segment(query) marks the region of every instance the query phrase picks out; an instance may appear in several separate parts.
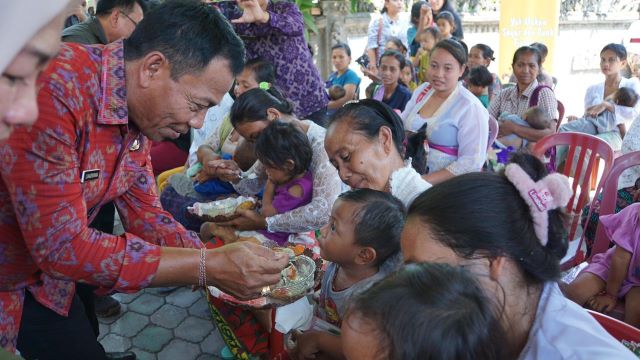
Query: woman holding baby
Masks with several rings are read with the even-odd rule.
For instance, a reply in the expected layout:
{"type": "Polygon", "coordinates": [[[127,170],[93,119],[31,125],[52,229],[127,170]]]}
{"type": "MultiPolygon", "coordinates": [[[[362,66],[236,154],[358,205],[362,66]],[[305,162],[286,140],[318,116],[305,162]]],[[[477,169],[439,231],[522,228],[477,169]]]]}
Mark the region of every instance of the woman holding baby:
{"type": "Polygon", "coordinates": [[[525,114],[529,108],[536,106],[541,109],[547,119],[546,126],[536,128],[526,122],[520,123],[507,120],[500,123],[499,139],[511,135],[516,135],[520,138],[535,142],[546,136],[555,132],[557,121],[557,102],[553,90],[547,86],[539,84],[536,78],[541,68],[541,54],[537,49],[529,46],[524,46],[517,49],[513,58],[512,67],[517,81],[515,86],[502,90],[497,97],[493,99],[488,109],[490,115],[497,119],[509,115],[516,115],[521,119],[525,119],[525,114]]]}

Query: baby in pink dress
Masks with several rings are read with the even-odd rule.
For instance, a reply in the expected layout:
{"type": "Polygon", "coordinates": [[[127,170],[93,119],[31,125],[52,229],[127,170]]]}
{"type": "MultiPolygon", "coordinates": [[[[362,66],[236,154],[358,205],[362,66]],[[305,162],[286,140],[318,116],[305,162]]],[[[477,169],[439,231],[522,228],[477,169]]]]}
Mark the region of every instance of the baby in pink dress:
{"type": "Polygon", "coordinates": [[[636,327],[640,327],[640,203],[636,203],[624,208],[619,214],[600,216],[600,226],[604,227],[607,236],[615,245],[606,252],[594,256],[591,262],[566,289],[566,296],[580,305],[586,305],[597,311],[608,313],[614,309],[619,299],[625,299],[625,310],[624,321],[636,327]]]}

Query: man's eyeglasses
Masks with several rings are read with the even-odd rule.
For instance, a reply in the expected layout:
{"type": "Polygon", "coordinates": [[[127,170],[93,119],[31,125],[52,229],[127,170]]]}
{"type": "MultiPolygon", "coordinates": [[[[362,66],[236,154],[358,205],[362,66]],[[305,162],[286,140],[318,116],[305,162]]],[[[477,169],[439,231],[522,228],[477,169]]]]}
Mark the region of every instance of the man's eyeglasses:
{"type": "Polygon", "coordinates": [[[124,12],[123,11],[119,11],[119,13],[125,17],[133,23],[136,28],[138,24],[138,22],[133,19],[128,15],[124,12]]]}

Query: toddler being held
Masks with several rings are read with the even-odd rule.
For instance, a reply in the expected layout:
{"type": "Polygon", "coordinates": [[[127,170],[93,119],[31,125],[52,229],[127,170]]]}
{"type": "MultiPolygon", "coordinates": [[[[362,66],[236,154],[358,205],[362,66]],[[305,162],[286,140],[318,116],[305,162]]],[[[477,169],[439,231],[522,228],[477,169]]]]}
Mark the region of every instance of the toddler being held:
{"type": "MultiPolygon", "coordinates": [[[[291,124],[276,120],[263,130],[256,140],[255,149],[258,160],[264,165],[267,179],[263,197],[261,213],[266,217],[286,212],[305,205],[311,202],[313,189],[313,176],[309,170],[312,158],[312,149],[307,135],[291,124]]],[[[215,236],[227,243],[239,241],[251,241],[268,247],[283,246],[287,243],[290,233],[284,232],[271,232],[267,230],[253,231],[236,231],[230,227],[221,226],[210,222],[202,224],[201,231],[201,239],[207,240],[215,236]]]]}

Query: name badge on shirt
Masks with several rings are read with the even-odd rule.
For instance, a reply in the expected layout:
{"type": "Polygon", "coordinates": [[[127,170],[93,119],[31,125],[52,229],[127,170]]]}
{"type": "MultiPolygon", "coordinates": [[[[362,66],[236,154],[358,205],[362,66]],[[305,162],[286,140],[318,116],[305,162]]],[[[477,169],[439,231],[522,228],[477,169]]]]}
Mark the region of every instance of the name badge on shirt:
{"type": "Polygon", "coordinates": [[[83,183],[86,181],[92,181],[98,179],[99,177],[100,170],[98,169],[94,169],[90,170],[86,170],[82,172],[81,177],[81,183],[83,183]]]}

